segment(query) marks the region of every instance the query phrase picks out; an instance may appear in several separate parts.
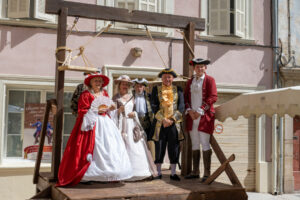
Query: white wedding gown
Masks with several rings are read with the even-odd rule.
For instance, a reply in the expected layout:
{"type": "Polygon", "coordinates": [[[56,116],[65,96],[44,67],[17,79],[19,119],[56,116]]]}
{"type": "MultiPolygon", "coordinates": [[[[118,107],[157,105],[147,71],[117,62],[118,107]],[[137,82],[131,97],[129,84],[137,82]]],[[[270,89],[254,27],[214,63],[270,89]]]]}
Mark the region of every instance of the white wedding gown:
{"type": "Polygon", "coordinates": [[[103,116],[98,114],[94,110],[90,109],[83,119],[83,124],[81,128],[87,130],[93,128],[95,125],[95,143],[93,153],[93,157],[90,153],[87,158],[91,163],[82,180],[83,181],[118,181],[128,179],[133,176],[133,171],[132,166],[127,153],[125,145],[120,132],[115,124],[108,115],[103,116]]]}
{"type": "MultiPolygon", "coordinates": [[[[133,171],[133,176],[130,180],[134,181],[135,180],[141,180],[150,176],[151,176],[151,174],[147,157],[145,148],[142,142],[143,141],[134,142],[133,137],[134,120],[130,118],[127,117],[127,136],[125,144],[127,151],[131,164],[133,171]]],[[[125,105],[125,116],[126,116],[133,111],[133,107],[134,105],[132,100],[125,105]]],[[[119,120],[118,124],[119,130],[122,130],[122,121],[123,115],[121,114],[118,120],[119,120]]],[[[126,103],[122,101],[123,105],[126,103]]]]}

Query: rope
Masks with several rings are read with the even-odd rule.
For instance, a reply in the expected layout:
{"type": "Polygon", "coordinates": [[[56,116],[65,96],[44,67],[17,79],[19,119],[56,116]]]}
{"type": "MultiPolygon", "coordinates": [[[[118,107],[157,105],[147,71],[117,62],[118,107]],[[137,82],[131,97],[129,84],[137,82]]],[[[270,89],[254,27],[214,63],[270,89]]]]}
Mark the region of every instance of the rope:
{"type": "Polygon", "coordinates": [[[187,40],[185,35],[183,31],[175,30],[178,32],[183,36],[184,40],[188,47],[194,59],[195,55],[194,52],[191,47],[188,41],[187,40]]]}
{"type": "Polygon", "coordinates": [[[73,24],[71,28],[66,37],[67,39],[68,37],[71,33],[74,27],[77,31],[79,31],[77,27],[76,26],[77,22],[79,21],[79,17],[75,17],[73,24]]]}
{"type": "MultiPolygon", "coordinates": [[[[108,31],[108,30],[112,25],[113,24],[109,24],[107,27],[103,27],[100,31],[100,32],[96,34],[96,35],[83,45],[76,49],[73,49],[73,50],[65,46],[60,47],[56,48],[56,53],[55,51],[56,56],[56,60],[57,62],[62,64],[62,66],[70,66],[72,61],[81,56],[84,62],[86,67],[93,67],[93,66],[84,53],[85,47],[87,45],[97,37],[103,33],[104,32],[108,31]],[[58,60],[57,55],[58,52],[63,50],[69,53],[68,54],[67,56],[66,56],[64,61],[62,61],[58,60]],[[77,50],[79,51],[77,55],[73,57],[72,56],[72,52],[74,51],[77,50]]],[[[77,16],[74,21],[73,25],[67,37],[69,36],[72,31],[73,28],[76,27],[76,23],[77,23],[79,18],[77,16]]]]}
{"type": "Polygon", "coordinates": [[[86,46],[87,45],[97,37],[103,33],[103,32],[107,32],[112,25],[113,24],[109,24],[107,27],[103,27],[98,34],[97,34],[87,42],[83,45],[81,46],[86,46]]]}
{"type": "Polygon", "coordinates": [[[163,63],[165,68],[167,68],[167,66],[164,61],[157,47],[153,38],[152,37],[151,33],[146,25],[145,26],[147,34],[150,38],[152,40],[152,44],[153,44],[160,58],[163,63]]]}

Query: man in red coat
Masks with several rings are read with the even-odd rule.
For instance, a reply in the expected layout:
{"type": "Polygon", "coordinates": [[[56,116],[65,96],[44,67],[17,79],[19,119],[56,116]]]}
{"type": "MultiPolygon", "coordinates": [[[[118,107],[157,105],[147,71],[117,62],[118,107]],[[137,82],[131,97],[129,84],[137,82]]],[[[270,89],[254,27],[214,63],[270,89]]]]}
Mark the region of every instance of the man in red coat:
{"type": "Polygon", "coordinates": [[[217,93],[216,84],[214,78],[206,74],[207,65],[210,64],[210,61],[199,58],[190,61],[190,63],[193,67],[195,74],[187,83],[187,85],[185,89],[184,98],[186,113],[186,130],[190,133],[192,145],[192,152],[193,168],[192,173],[185,177],[188,179],[199,178],[200,170],[199,172],[200,152],[200,143],[202,146],[203,157],[204,167],[204,175],[201,182],[203,182],[210,176],[210,172],[211,160],[212,151],[210,147],[210,135],[214,132],[215,111],[213,105],[217,100],[217,93]]]}

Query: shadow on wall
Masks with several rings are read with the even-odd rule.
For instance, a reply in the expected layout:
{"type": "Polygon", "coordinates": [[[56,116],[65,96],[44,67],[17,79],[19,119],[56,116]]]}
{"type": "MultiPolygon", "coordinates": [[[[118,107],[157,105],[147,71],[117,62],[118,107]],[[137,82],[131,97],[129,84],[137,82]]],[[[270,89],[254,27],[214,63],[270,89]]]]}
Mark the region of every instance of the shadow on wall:
{"type": "Polygon", "coordinates": [[[8,31],[6,30],[1,30],[0,43],[0,52],[8,45],[10,44],[7,40],[8,31]]]}

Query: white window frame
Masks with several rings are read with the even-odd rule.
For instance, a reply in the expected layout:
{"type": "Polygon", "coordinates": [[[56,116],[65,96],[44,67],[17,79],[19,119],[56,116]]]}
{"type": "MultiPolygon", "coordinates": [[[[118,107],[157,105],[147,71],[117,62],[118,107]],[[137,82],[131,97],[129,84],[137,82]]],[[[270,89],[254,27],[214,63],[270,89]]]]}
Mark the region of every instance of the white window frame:
{"type": "MultiPolygon", "coordinates": [[[[46,92],[54,92],[54,86],[55,82],[53,77],[42,77],[24,76],[20,76],[0,75],[0,95],[0,102],[2,106],[0,108],[0,165],[0,169],[5,168],[13,168],[17,169],[22,168],[33,168],[36,161],[22,159],[24,157],[6,157],[7,143],[6,135],[7,135],[6,127],[7,125],[7,111],[8,99],[7,95],[9,90],[37,91],[44,91],[46,96],[46,92]]],[[[73,92],[78,84],[83,81],[80,79],[75,79],[71,80],[67,79],[65,83],[65,92],[73,92]]],[[[51,165],[48,163],[42,163],[42,167],[48,167],[51,165]]],[[[41,96],[41,102],[43,99],[41,96]]]]}
{"type": "MultiPolygon", "coordinates": [[[[129,34],[146,35],[146,31],[144,30],[143,25],[139,25],[135,28],[136,27],[131,28],[117,27],[111,27],[108,32],[119,33],[129,34]]],[[[158,6],[158,11],[162,13],[169,14],[174,14],[174,0],[157,0],[159,5],[158,6]]],[[[174,33],[173,29],[169,28],[161,27],[155,27],[155,31],[153,28],[152,30],[152,34],[158,36],[172,36],[175,34],[174,33]]],[[[115,0],[97,0],[97,5],[107,6],[114,7],[115,3],[115,0]]],[[[98,31],[103,27],[109,24],[111,22],[100,20],[96,20],[96,31],[98,31]]],[[[138,4],[138,0],[134,0],[137,2],[138,4]]],[[[148,27],[151,28],[153,27],[148,27]]]]}
{"type": "Polygon", "coordinates": [[[254,44],[255,42],[253,39],[253,22],[252,18],[253,12],[252,13],[253,7],[253,2],[252,0],[248,0],[244,3],[246,3],[245,16],[246,20],[245,27],[245,36],[241,38],[240,38],[233,36],[219,36],[209,35],[208,31],[209,27],[209,9],[208,5],[209,0],[201,0],[201,10],[200,17],[205,19],[205,30],[201,32],[199,37],[203,39],[226,42],[238,42],[250,44],[254,44]]]}
{"type": "Polygon", "coordinates": [[[57,27],[57,16],[44,13],[38,13],[37,10],[36,1],[39,1],[37,0],[33,0],[35,1],[34,6],[35,7],[31,12],[31,17],[26,19],[21,18],[19,19],[12,18],[8,18],[8,0],[0,0],[0,24],[6,25],[14,25],[23,26],[36,27],[55,28],[57,27]]]}

